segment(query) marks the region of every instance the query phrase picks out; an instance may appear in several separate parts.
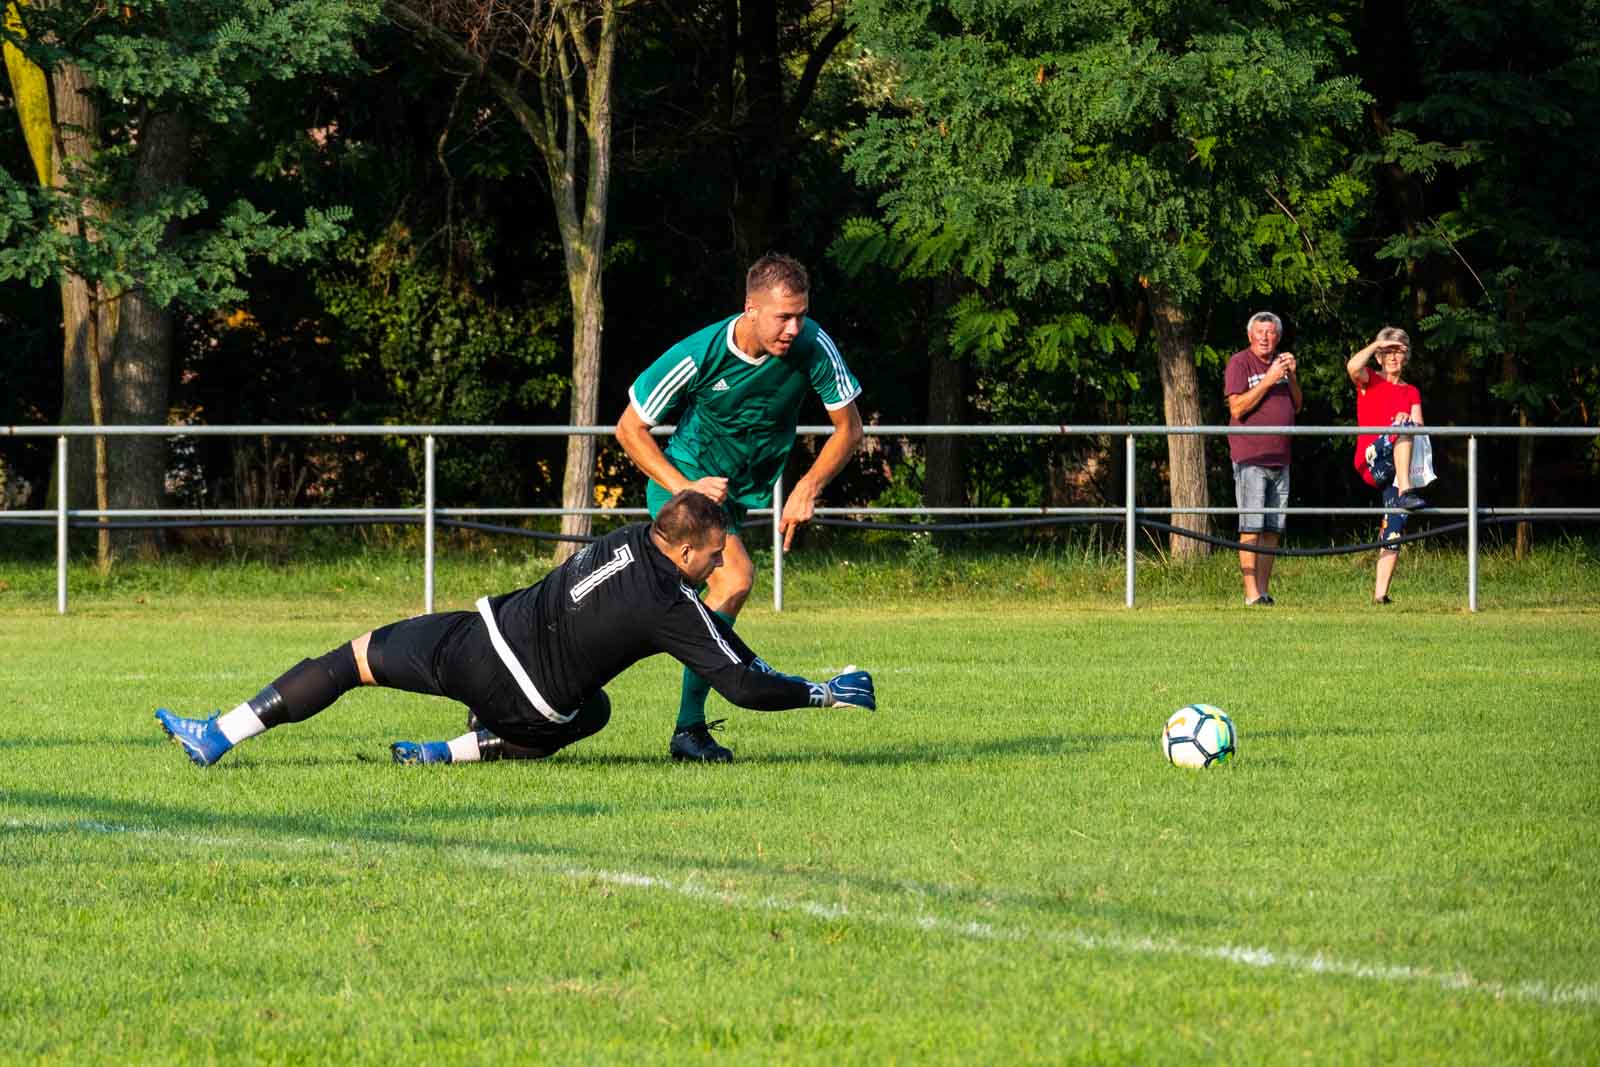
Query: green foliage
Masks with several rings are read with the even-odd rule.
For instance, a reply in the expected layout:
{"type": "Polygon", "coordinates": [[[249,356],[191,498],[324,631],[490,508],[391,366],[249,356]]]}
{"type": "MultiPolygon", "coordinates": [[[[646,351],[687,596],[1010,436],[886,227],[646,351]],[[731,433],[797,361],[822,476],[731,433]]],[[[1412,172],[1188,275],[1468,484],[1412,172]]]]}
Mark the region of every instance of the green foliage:
{"type": "Polygon", "coordinates": [[[1265,292],[1340,283],[1350,269],[1327,222],[1363,193],[1360,183],[1341,173],[1337,133],[1357,120],[1366,98],[1352,79],[1333,70],[1347,38],[1313,5],[1286,4],[1249,22],[1234,21],[1220,5],[1190,5],[1184,16],[1168,24],[1148,5],[1111,1],[1062,7],[1038,20],[1034,3],[923,4],[913,10],[870,0],[852,8],[862,43],[895,61],[897,110],[875,116],[854,136],[848,163],[863,181],[884,187],[882,202],[891,235],[914,246],[938,245],[934,258],[986,286],[1001,277],[1016,300],[1076,296],[1109,281],[1158,283],[1185,300],[1219,280],[1236,292],[1265,292]],[[1284,209],[1294,210],[1298,226],[1265,224],[1284,209]]]}
{"type": "Polygon", "coordinates": [[[494,423],[509,403],[530,409],[555,406],[566,392],[568,380],[550,367],[558,361],[557,333],[564,311],[558,304],[500,307],[484,296],[474,283],[485,280],[458,277],[419,254],[406,230],[395,228],[369,245],[347,240],[341,250],[340,260],[359,269],[349,273],[323,272],[318,287],[330,315],[347,333],[342,349],[346,370],[364,374],[381,373],[389,383],[393,419],[412,423],[494,423]]]}
{"type": "Polygon", "coordinates": [[[942,311],[949,330],[945,338],[951,352],[985,367],[1070,373],[1086,387],[1113,396],[1138,388],[1138,374],[1104,358],[1135,349],[1137,335],[1123,322],[1097,319],[1080,311],[1055,311],[1007,301],[1005,289],[988,285],[993,264],[976,253],[961,259],[955,258],[971,250],[968,242],[947,230],[927,240],[907,240],[892,236],[880,220],[858,217],[847,219],[829,254],[848,274],[860,276],[882,265],[910,279],[958,275],[976,283],[942,311]]]}
{"type": "Polygon", "coordinates": [[[20,279],[37,288],[53,282],[63,268],[96,280],[118,294],[140,286],[161,307],[177,302],[199,311],[222,307],[246,296],[242,284],[254,258],[276,265],[303,262],[318,255],[324,246],[340,237],[351,213],[347,207],[307,208],[302,225],[283,225],[245,201],[236,201],[218,215],[211,226],[171,236],[175,224],[198,217],[207,207],[205,198],[196,188],[180,187],[161,192],[139,208],[130,208],[100,217],[91,236],[57,224],[63,216],[76,217],[81,202],[53,191],[21,185],[0,171],[0,281],[20,279]]]}
{"type": "MultiPolygon", "coordinates": [[[[468,276],[420,252],[408,230],[397,224],[371,243],[348,239],[340,249],[341,269],[320,271],[317,289],[336,332],[346,372],[356,379],[381,379],[379,421],[418,424],[512,424],[528,421],[536,410],[554,408],[570,387],[570,375],[561,370],[560,330],[568,312],[564,297],[501,306],[487,291],[486,233],[467,233],[461,241],[479,248],[465,263],[476,271],[468,276]]],[[[476,495],[487,491],[515,499],[513,486],[526,478],[509,441],[452,446],[440,461],[442,484],[451,491],[476,495]]],[[[416,471],[422,469],[421,441],[396,441],[416,471]]]]}
{"type": "Polygon", "coordinates": [[[1454,274],[1458,282],[1426,292],[1428,312],[1418,321],[1432,350],[1464,356],[1467,364],[1495,380],[1489,392],[1509,409],[1539,421],[1591,421],[1600,396],[1594,353],[1600,346],[1600,328],[1586,309],[1600,294],[1600,224],[1588,204],[1595,172],[1592,146],[1600,133],[1600,10],[1583,0],[1516,0],[1496,5],[1423,3],[1412,9],[1420,95],[1400,102],[1377,157],[1421,178],[1441,208],[1389,236],[1377,256],[1432,275],[1454,274]]]}
{"type": "MultiPolygon", "coordinates": [[[[905,281],[932,280],[956,294],[942,303],[948,350],[985,369],[974,404],[994,418],[1001,408],[1027,421],[1078,416],[1114,422],[1142,410],[1161,420],[1145,296],[1155,287],[1190,311],[1199,363],[1215,369],[1238,346],[1236,328],[1208,337],[1212,308],[1270,297],[1331,306],[1356,273],[1348,234],[1368,195],[1367,183],[1350,166],[1345,143],[1369,98],[1340,65],[1352,43],[1337,13],[1309,3],[1258,4],[1247,15],[1224,3],[1172,4],[1109,0],[1042,6],[1020,0],[901,3],[865,0],[851,7],[870,89],[890,102],[851,133],[846,164],[865,185],[880,191],[881,219],[851,219],[830,252],[852,275],[885,269],[905,281]]],[[[993,470],[968,465],[973,479],[989,481],[993,470]]]]}
{"type": "MultiPolygon", "coordinates": [[[[180,184],[136,194],[130,184],[154,114],[182,113],[203,143],[206,126],[247,122],[259,86],[335,69],[352,71],[360,66],[354,46],[379,9],[371,0],[248,0],[244,2],[140,0],[110,7],[87,0],[68,0],[59,4],[25,7],[26,34],[5,33],[6,38],[47,71],[62,65],[79,67],[93,86],[102,127],[84,132],[95,146],[93,157],[78,162],[61,189],[41,189],[0,174],[0,280],[21,279],[37,287],[68,271],[102,284],[114,295],[140,286],[161,307],[177,301],[196,309],[215,309],[242,298],[241,282],[254,258],[278,264],[310,260],[339,236],[351,213],[342,208],[307,210],[300,225],[285,223],[241,200],[215,210],[198,187],[180,184]],[[88,225],[63,225],[82,218],[88,225]]],[[[198,146],[185,142],[172,148],[186,156],[198,146]]]]}

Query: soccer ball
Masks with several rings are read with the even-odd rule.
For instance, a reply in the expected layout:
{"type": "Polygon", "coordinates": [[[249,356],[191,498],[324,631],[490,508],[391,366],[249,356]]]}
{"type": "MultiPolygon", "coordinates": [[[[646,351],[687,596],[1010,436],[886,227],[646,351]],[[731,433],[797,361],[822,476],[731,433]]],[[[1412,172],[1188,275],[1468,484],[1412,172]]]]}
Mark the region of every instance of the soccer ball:
{"type": "Polygon", "coordinates": [[[1218,707],[1197,703],[1185,706],[1172,714],[1164,726],[1161,737],[1162,751],[1172,764],[1183,767],[1205,769],[1234,757],[1237,747],[1237,738],[1234,726],[1229,716],[1218,707]]]}

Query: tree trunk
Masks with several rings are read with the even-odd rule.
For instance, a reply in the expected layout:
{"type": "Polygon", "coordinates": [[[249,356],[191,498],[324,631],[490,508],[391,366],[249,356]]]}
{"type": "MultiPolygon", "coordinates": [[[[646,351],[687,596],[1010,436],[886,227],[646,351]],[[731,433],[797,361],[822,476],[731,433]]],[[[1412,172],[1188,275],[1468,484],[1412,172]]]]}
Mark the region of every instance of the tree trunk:
{"type": "MultiPolygon", "coordinates": [[[[613,127],[612,96],[619,0],[598,0],[592,5],[575,0],[553,3],[546,10],[549,20],[530,29],[539,36],[526,45],[539,53],[543,75],[539,81],[540,106],[535,109],[523,95],[520,79],[504,78],[490,67],[491,56],[471,51],[421,10],[412,8],[406,0],[390,0],[385,9],[400,23],[451,61],[477,71],[535,145],[545,165],[562,245],[573,315],[573,383],[570,422],[575,425],[596,424],[604,310],[602,284],[613,127]],[[587,151],[581,167],[579,145],[587,139],[587,151]],[[580,176],[585,184],[579,197],[580,176]]],[[[596,446],[592,437],[569,438],[563,482],[563,508],[592,508],[596,446]]],[[[593,526],[588,515],[564,515],[562,533],[586,537],[593,526]]],[[[577,550],[573,542],[563,542],[555,555],[559,563],[577,550]]]]}
{"type": "MultiPolygon", "coordinates": [[[[562,152],[561,167],[547,157],[561,230],[574,315],[571,424],[594,425],[597,421],[604,324],[603,271],[612,140],[612,76],[616,42],[616,6],[612,0],[602,2],[599,30],[591,52],[583,38],[578,45],[586,67],[587,112],[582,121],[588,141],[587,182],[579,224],[576,194],[578,160],[575,151],[562,152]]],[[[586,434],[569,438],[563,482],[563,508],[593,507],[596,441],[586,434]]],[[[593,527],[589,515],[563,515],[562,533],[586,537],[593,527]]],[[[577,551],[577,542],[561,542],[554,557],[559,564],[577,551]]],[[[574,26],[574,39],[579,41],[580,26],[574,26]]],[[[568,115],[569,122],[579,122],[577,115],[568,115]]]]}
{"type": "MultiPolygon", "coordinates": [[[[1521,435],[1518,439],[1517,462],[1517,509],[1524,512],[1532,506],[1533,494],[1534,452],[1537,438],[1521,435]]],[[[1519,562],[1527,559],[1531,552],[1532,523],[1528,522],[1518,522],[1516,529],[1515,557],[1519,562]]],[[[1525,428],[1533,425],[1525,409],[1519,409],[1519,424],[1525,428]]]]}
{"type": "MultiPolygon", "coordinates": [[[[962,437],[947,435],[934,435],[927,440],[924,488],[924,502],[931,507],[961,507],[967,502],[964,480],[962,437]]],[[[942,351],[932,351],[929,357],[928,420],[931,425],[956,425],[963,421],[965,395],[963,368],[960,362],[942,351]]]]}
{"type": "MultiPolygon", "coordinates": [[[[792,74],[793,56],[784,52],[784,13],[778,0],[738,0],[724,5],[724,19],[737,22],[725,28],[730,63],[736,54],[742,67],[744,99],[742,115],[734,107],[732,93],[727,94],[729,132],[727,147],[732,186],[731,217],[735,255],[746,265],[765,253],[782,249],[793,239],[795,226],[809,226],[812,220],[794,218],[790,208],[793,192],[793,168],[788,165],[800,119],[813,97],[824,66],[849,33],[845,18],[838,17],[816,41],[797,77],[792,74]],[[793,85],[785,98],[786,85],[793,85]]],[[[729,67],[726,85],[735,85],[734,71],[729,67]]]]}
{"type": "MultiPolygon", "coordinates": [[[[584,280],[587,295],[574,298],[575,313],[570,423],[576,426],[596,425],[598,416],[598,387],[602,357],[603,302],[600,271],[597,266],[584,280]]],[[[595,437],[584,434],[569,437],[563,483],[563,508],[594,507],[593,487],[597,444],[595,437]]],[[[587,536],[593,528],[590,515],[563,515],[562,533],[574,536],[587,536]]],[[[560,542],[556,552],[557,562],[564,561],[581,547],[579,542],[560,542]]]]}
{"type": "MultiPolygon", "coordinates": [[[[1148,294],[1160,366],[1166,424],[1172,427],[1202,424],[1192,330],[1186,312],[1161,287],[1152,287],[1148,294]]],[[[1170,503],[1173,508],[1209,507],[1204,437],[1196,435],[1172,435],[1168,437],[1170,503]]],[[[1190,560],[1206,555],[1208,548],[1205,542],[1172,534],[1168,546],[1175,559],[1190,560]]],[[[1211,530],[1208,515],[1182,515],[1173,517],[1173,523],[1206,534],[1211,530]]]]}
{"type": "MultiPolygon", "coordinates": [[[[174,329],[171,310],[157,305],[141,286],[122,295],[111,384],[111,422],[126,425],[166,425],[168,417],[174,329]]],[[[188,151],[188,122],[177,112],[153,114],[141,129],[133,182],[133,206],[137,208],[184,180],[188,151]]],[[[165,500],[168,442],[162,437],[118,437],[112,453],[112,501],[115,508],[158,508],[165,500]]],[[[153,532],[143,531],[117,540],[122,550],[135,549],[147,559],[156,553],[158,542],[153,532]]]]}
{"type": "MultiPolygon", "coordinates": [[[[76,275],[63,274],[60,283],[63,334],[61,423],[67,425],[98,425],[95,412],[105,394],[94,395],[93,385],[110,379],[112,344],[115,338],[116,312],[101,299],[97,287],[76,275]]],[[[71,171],[85,163],[96,152],[99,117],[86,74],[76,65],[61,64],[51,72],[50,83],[54,107],[52,180],[58,189],[64,186],[71,171]]],[[[105,448],[105,438],[75,439],[69,443],[69,508],[90,508],[98,505],[96,451],[105,448]]],[[[79,237],[81,221],[69,218],[57,224],[68,234],[79,237]]],[[[85,218],[99,214],[91,204],[85,218]]],[[[59,486],[49,493],[53,500],[59,497],[59,486]]]]}
{"type": "Polygon", "coordinates": [[[774,247],[774,220],[783,217],[775,211],[775,199],[787,196],[788,165],[784,161],[788,132],[784,114],[783,85],[776,0],[740,0],[738,39],[744,77],[745,108],[743,119],[728,142],[733,178],[733,244],[740,262],[748,264],[774,247]]]}

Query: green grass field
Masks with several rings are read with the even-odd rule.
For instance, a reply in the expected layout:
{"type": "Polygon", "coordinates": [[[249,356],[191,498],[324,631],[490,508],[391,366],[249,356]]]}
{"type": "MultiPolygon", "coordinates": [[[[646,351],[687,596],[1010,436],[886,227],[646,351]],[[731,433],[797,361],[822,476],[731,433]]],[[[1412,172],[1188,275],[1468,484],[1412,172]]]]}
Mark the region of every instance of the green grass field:
{"type": "MultiPolygon", "coordinates": [[[[1373,609],[1355,563],[1284,563],[1271,611],[1237,607],[1226,560],[1179,578],[1151,568],[1139,610],[1123,610],[1115,566],[1069,578],[1021,561],[961,562],[940,573],[796,560],[788,612],[774,616],[760,587],[740,631],[778,668],[817,676],[853,660],[875,671],[881,711],[751,714],[716,703],[738,763],[691,768],[666,761],[678,670],[658,657],[614,682],[612,727],[544,764],[403,768],[387,763],[387,741],[460,732],[454,705],[408,694],[363,690],[311,721],[251,741],[205,772],[190,765],[150,718],[157,704],[197,713],[239,702],[295,661],[417,607],[408,572],[346,563],[259,579],[230,568],[124,572],[118,582],[79,575],[72,615],[56,617],[48,567],[7,564],[0,577],[0,1062],[745,1063],[1600,1063],[1600,749],[1588,728],[1599,682],[1600,606],[1592,560],[1576,556],[1516,580],[1486,564],[1483,614],[1463,613],[1460,559],[1421,560],[1397,582],[1398,610],[1373,609]],[[1203,774],[1166,766],[1156,736],[1172,708],[1201,699],[1230,710],[1242,737],[1238,762],[1203,774]]],[[[440,607],[528,578],[535,564],[479,562],[440,573],[440,607]]]]}

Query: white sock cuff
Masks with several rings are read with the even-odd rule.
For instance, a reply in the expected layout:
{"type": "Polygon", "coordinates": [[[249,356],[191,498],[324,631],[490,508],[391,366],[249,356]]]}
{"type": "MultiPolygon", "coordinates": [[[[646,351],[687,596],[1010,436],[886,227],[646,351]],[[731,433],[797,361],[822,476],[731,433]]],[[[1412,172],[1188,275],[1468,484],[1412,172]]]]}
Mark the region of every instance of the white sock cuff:
{"type": "Polygon", "coordinates": [[[476,732],[469,732],[447,742],[453,763],[476,762],[480,760],[480,748],[476,732]]]}
{"type": "Polygon", "coordinates": [[[267,728],[247,702],[218,717],[217,726],[232,745],[265,732],[267,728]]]}

